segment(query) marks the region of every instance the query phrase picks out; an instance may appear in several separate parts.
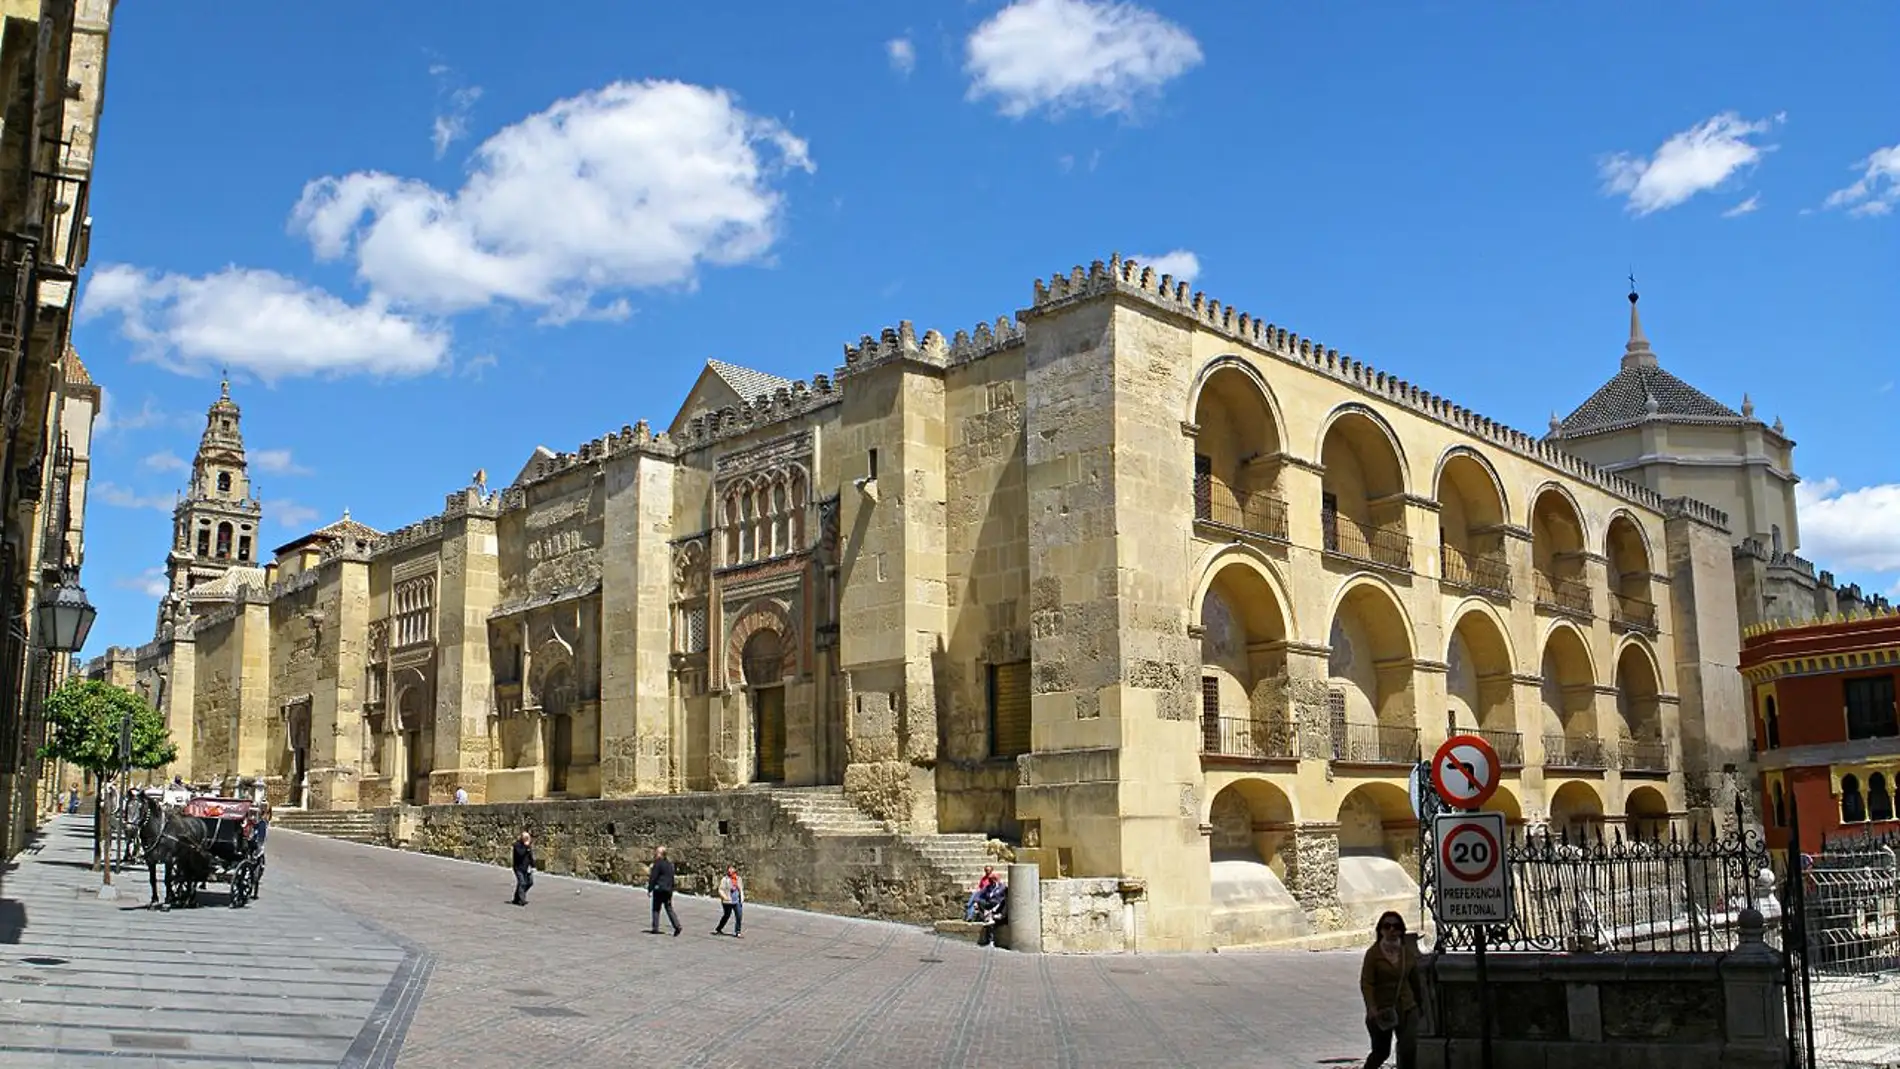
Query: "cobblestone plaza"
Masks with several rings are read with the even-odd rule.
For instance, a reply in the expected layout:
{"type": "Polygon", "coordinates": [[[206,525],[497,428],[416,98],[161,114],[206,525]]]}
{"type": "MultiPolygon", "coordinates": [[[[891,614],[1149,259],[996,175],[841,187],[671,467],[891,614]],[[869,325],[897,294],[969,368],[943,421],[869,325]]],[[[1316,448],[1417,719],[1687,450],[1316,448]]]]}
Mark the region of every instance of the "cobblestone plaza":
{"type": "Polygon", "coordinates": [[[55,820],[0,890],[0,1066],[334,1066],[465,1067],[540,1064],[579,1068],[657,1062],[678,1066],[1299,1066],[1356,1064],[1364,1055],[1353,952],[1307,952],[1061,957],[984,950],[903,926],[751,906],[742,941],[710,935],[719,910],[707,899],[681,898],[682,938],[646,936],[646,897],[635,889],[545,876],[525,909],[511,908],[505,869],[277,832],[261,900],[234,912],[213,892],[198,911],[146,912],[144,873],[122,874],[118,902],[94,897],[85,817],[55,820]]]}

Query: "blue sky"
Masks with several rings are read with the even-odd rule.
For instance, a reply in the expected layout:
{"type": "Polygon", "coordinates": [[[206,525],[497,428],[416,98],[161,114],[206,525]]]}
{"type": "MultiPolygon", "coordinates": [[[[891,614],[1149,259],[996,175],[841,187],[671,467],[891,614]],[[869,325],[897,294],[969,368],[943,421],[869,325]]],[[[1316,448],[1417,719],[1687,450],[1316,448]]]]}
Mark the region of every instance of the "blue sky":
{"type": "Polygon", "coordinates": [[[1116,251],[1183,264],[1210,296],[1310,335],[1536,434],[1615,372],[1626,334],[1625,274],[1636,271],[1648,333],[1665,366],[1734,407],[1745,391],[1799,441],[1804,555],[1882,590],[1900,586],[1900,463],[1892,414],[1900,370],[1900,98],[1868,91],[1900,37],[1900,8],[1671,5],[1100,3],[1087,1],[686,5],[568,2],[546,17],[490,2],[225,5],[183,1],[119,6],[91,207],[95,229],[76,345],[109,398],[96,450],[85,581],[102,613],[87,653],[148,639],[170,511],[222,367],[230,367],[274,545],[342,512],[387,530],[430,514],[479,467],[505,482],[539,443],[561,450],[642,417],[663,425],[708,357],[803,379],[839,364],[842,343],[905,319],[949,333],[1024,307],[1034,279],[1116,251]]]}

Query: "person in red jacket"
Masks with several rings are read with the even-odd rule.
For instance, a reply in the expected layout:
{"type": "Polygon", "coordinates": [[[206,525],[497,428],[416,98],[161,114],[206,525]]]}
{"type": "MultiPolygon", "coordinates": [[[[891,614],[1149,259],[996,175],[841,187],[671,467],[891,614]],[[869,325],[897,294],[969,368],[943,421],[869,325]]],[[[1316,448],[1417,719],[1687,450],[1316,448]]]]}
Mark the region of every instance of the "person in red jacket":
{"type": "Polygon", "coordinates": [[[993,865],[986,865],[983,874],[972,893],[966,905],[966,921],[974,920],[975,909],[980,898],[992,886],[1000,882],[1000,878],[996,876],[993,865]]]}

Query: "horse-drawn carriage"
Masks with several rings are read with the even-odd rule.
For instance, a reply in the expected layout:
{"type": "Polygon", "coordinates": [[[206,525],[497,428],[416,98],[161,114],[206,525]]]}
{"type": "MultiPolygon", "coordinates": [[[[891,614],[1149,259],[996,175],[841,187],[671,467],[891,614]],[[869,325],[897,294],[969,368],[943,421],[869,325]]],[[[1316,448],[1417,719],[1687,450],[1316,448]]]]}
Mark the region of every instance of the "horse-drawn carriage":
{"type": "Polygon", "coordinates": [[[265,866],[263,839],[259,832],[260,804],[249,799],[194,795],[178,807],[166,806],[157,796],[140,795],[136,834],[151,883],[153,906],[159,905],[158,866],[165,866],[165,906],[196,906],[199,891],[212,882],[228,885],[228,904],[235,909],[258,897],[265,866]]]}

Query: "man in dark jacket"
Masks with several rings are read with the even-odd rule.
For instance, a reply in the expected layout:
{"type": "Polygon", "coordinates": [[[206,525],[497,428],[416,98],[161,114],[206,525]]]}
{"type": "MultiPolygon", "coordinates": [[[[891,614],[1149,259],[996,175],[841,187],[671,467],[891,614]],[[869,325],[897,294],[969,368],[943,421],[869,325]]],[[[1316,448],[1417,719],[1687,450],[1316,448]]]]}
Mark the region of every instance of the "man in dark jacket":
{"type": "Polygon", "coordinates": [[[667,856],[666,847],[662,845],[656,848],[655,859],[650,867],[648,889],[651,900],[651,926],[648,934],[659,934],[660,915],[663,909],[672,927],[672,933],[675,938],[681,934],[682,928],[673,909],[672,902],[676,879],[675,865],[667,856]]]}
{"type": "Polygon", "coordinates": [[[525,907],[527,893],[533,883],[534,860],[531,834],[523,829],[513,847],[513,870],[516,882],[512,904],[525,907]]]}

